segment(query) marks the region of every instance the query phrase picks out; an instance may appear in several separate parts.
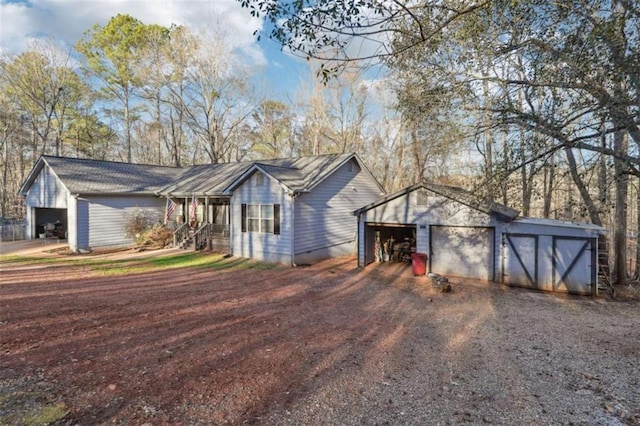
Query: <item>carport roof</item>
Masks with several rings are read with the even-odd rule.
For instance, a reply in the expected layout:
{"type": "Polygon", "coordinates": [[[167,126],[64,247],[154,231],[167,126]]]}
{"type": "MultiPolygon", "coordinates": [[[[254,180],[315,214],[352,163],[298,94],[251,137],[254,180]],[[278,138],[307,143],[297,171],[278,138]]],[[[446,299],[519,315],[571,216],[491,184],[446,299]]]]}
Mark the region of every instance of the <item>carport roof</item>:
{"type": "Polygon", "coordinates": [[[358,215],[418,189],[422,188],[470,207],[487,214],[496,214],[510,220],[514,219],[518,216],[519,211],[491,200],[484,200],[480,199],[474,194],[462,188],[450,186],[441,185],[426,181],[422,181],[397,192],[386,196],[355,211],[354,214],[358,215]]]}

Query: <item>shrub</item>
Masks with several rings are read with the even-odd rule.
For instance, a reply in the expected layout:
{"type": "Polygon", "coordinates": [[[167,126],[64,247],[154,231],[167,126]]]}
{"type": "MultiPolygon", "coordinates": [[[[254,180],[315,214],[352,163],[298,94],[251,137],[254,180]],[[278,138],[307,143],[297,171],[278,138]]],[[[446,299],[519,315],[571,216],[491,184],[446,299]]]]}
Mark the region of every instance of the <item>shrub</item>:
{"type": "Polygon", "coordinates": [[[146,231],[153,226],[154,222],[154,218],[148,213],[141,209],[136,209],[131,213],[129,213],[125,224],[125,230],[127,235],[137,239],[146,231]]]}
{"type": "Polygon", "coordinates": [[[172,243],[173,239],[173,235],[172,231],[159,223],[152,226],[152,227],[141,233],[139,238],[135,238],[139,246],[146,246],[152,248],[162,248],[172,243]]]}
{"type": "Polygon", "coordinates": [[[125,230],[128,236],[134,238],[138,246],[144,246],[154,248],[161,248],[171,243],[173,236],[172,231],[163,226],[158,220],[156,211],[150,212],[141,209],[137,209],[128,215],[125,225],[125,230]]]}

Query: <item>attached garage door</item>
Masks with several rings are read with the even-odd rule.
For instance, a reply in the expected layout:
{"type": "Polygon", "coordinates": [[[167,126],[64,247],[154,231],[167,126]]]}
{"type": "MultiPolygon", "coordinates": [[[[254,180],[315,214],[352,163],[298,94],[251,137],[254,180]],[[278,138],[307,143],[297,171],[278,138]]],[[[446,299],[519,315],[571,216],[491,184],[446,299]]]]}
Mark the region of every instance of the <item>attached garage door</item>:
{"type": "Polygon", "coordinates": [[[494,228],[477,227],[430,226],[430,270],[438,274],[465,277],[486,280],[493,280],[494,249],[494,228]]]}

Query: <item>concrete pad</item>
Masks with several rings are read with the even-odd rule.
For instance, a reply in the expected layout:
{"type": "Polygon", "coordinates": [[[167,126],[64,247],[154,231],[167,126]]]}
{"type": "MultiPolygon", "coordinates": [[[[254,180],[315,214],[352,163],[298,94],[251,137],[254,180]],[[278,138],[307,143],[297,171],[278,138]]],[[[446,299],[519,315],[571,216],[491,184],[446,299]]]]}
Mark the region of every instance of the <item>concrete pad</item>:
{"type": "Polygon", "coordinates": [[[30,240],[10,241],[12,242],[2,241],[0,243],[0,255],[19,255],[43,253],[52,250],[67,247],[68,245],[66,240],[40,239],[32,239],[30,240]]]}

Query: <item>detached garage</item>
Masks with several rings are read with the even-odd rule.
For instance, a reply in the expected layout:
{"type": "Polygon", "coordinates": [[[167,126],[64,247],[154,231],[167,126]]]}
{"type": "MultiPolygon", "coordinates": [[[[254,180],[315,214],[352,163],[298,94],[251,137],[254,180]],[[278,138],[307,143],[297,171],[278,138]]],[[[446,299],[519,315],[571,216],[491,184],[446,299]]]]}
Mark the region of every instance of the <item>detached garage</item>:
{"type": "Polygon", "coordinates": [[[586,224],[576,224],[544,219],[519,218],[516,210],[494,202],[479,200],[471,193],[460,188],[422,182],[385,197],[356,211],[358,219],[358,265],[363,266],[375,261],[376,234],[384,238],[388,235],[400,235],[402,230],[412,243],[414,252],[427,254],[427,271],[445,275],[490,281],[543,290],[595,295],[597,288],[597,257],[598,237],[605,232],[602,227],[586,224]]]}

